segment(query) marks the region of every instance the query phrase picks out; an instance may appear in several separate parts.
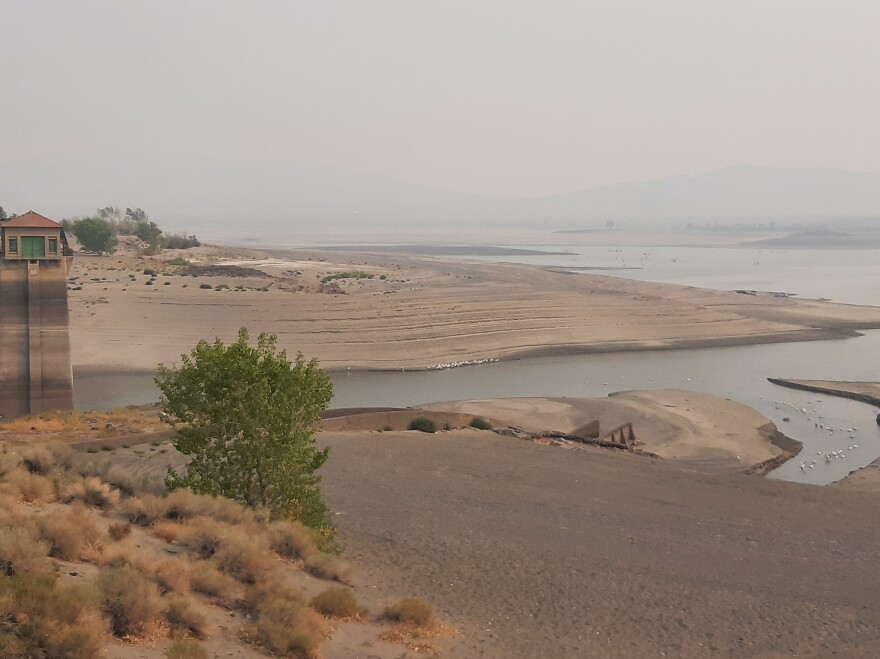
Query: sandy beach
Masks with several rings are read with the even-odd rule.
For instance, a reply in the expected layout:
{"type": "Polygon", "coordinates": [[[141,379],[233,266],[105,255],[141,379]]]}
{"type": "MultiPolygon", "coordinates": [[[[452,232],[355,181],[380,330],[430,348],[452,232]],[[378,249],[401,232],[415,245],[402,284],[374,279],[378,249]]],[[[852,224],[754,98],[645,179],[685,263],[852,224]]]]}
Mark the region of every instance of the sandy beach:
{"type": "Polygon", "coordinates": [[[308,252],[290,252],[282,258],[255,258],[267,255],[245,251],[208,249],[196,254],[205,263],[223,256],[236,267],[200,269],[195,276],[186,275],[184,267],[168,264],[174,253],[148,258],[120,255],[76,258],[70,288],[72,361],[76,369],[153,370],[158,362],[172,363],[202,338],[232,340],[240,327],[276,333],[282,346],[318,358],[325,369],[413,369],[481,359],[506,359],[550,354],[713,346],[844,337],[861,328],[880,327],[880,309],[642,282],[584,273],[574,274],[527,266],[456,261],[440,258],[308,252]]]}

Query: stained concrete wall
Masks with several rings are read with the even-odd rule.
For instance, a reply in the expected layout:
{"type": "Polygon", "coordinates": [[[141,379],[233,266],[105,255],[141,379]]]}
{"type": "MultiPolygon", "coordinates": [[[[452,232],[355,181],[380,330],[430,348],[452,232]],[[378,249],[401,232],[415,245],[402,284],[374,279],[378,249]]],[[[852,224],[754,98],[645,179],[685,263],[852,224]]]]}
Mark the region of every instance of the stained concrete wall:
{"type": "Polygon", "coordinates": [[[73,409],[73,392],[69,336],[69,314],[67,296],[67,275],[71,259],[65,258],[53,261],[41,261],[37,264],[21,261],[0,260],[0,416],[11,418],[53,410],[73,409]]]}

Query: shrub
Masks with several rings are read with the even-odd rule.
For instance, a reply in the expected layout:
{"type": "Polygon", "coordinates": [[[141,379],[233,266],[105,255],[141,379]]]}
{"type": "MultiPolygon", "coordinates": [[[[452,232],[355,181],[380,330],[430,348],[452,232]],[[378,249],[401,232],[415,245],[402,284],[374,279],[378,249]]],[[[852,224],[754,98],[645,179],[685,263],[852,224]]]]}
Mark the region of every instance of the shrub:
{"type": "Polygon", "coordinates": [[[27,445],[17,450],[22,459],[22,465],[31,473],[46,476],[52,473],[56,465],[55,455],[45,446],[41,445],[27,445]]]}
{"type": "Polygon", "coordinates": [[[481,430],[491,430],[493,425],[481,417],[475,417],[470,421],[469,426],[481,430]]]}
{"type": "Polygon", "coordinates": [[[338,557],[322,553],[318,553],[310,557],[306,561],[306,567],[309,572],[320,578],[339,581],[344,583],[348,581],[351,574],[351,565],[346,561],[338,557]]]}
{"type": "Polygon", "coordinates": [[[164,594],[170,592],[186,593],[190,587],[190,564],[187,560],[170,558],[157,561],[142,561],[139,566],[144,572],[152,576],[160,590],[164,594]]]}
{"type": "Polygon", "coordinates": [[[166,605],[164,616],[173,633],[191,634],[195,638],[202,639],[206,637],[207,621],[203,613],[197,610],[192,599],[182,595],[170,595],[166,600],[166,605]]]}
{"type": "Polygon", "coordinates": [[[192,590],[213,597],[224,606],[229,607],[233,606],[237,600],[240,589],[238,582],[231,577],[219,572],[215,566],[210,563],[199,562],[193,565],[189,574],[189,579],[192,590]]]}
{"type": "Polygon", "coordinates": [[[208,659],[208,655],[204,648],[196,641],[191,639],[185,639],[174,642],[166,652],[165,655],[166,659],[208,659]]]}
{"type": "Polygon", "coordinates": [[[142,526],[152,526],[157,520],[165,515],[168,509],[168,504],[167,500],[157,496],[151,495],[146,495],[140,498],[130,498],[123,502],[122,508],[129,522],[142,526]]]}
{"type": "Polygon", "coordinates": [[[5,478],[6,482],[16,487],[22,500],[28,502],[50,502],[54,500],[55,496],[55,489],[52,482],[46,477],[38,474],[32,473],[22,467],[7,474],[5,478]]]}
{"type": "Polygon", "coordinates": [[[20,527],[0,528],[0,580],[6,575],[40,572],[49,572],[52,568],[52,564],[48,557],[50,546],[46,541],[34,537],[32,533],[26,528],[20,527]]]}
{"type": "Polygon", "coordinates": [[[315,652],[324,635],[324,624],[317,614],[306,606],[300,594],[293,590],[275,583],[268,583],[248,588],[243,599],[243,604],[248,614],[256,618],[256,623],[250,632],[254,639],[275,653],[312,656],[315,652]]]}
{"type": "Polygon", "coordinates": [[[299,522],[286,520],[272,523],[268,528],[270,548],[280,555],[292,559],[305,559],[317,553],[316,543],[312,532],[299,522]]]}
{"type": "Polygon", "coordinates": [[[219,567],[220,571],[244,583],[255,583],[259,577],[267,573],[272,567],[267,544],[264,537],[259,535],[249,535],[244,529],[229,529],[222,539],[219,547],[215,553],[214,558],[219,567]]]}
{"type": "Polygon", "coordinates": [[[142,635],[151,631],[158,620],[162,609],[158,587],[144,575],[130,567],[105,569],[98,575],[97,584],[102,600],[102,608],[110,621],[111,631],[118,636],[142,635]]]}
{"type": "Polygon", "coordinates": [[[313,609],[325,616],[333,618],[355,618],[362,619],[367,617],[368,611],[363,607],[359,606],[355,597],[347,588],[336,587],[325,590],[314,598],[308,603],[313,609]]]}
{"type": "Polygon", "coordinates": [[[420,627],[428,627],[434,622],[434,613],[430,604],[422,598],[416,597],[406,597],[395,603],[389,605],[385,608],[384,615],[387,619],[404,624],[408,624],[420,627]]]}
{"type": "Polygon", "coordinates": [[[199,287],[201,289],[212,289],[215,288],[211,285],[206,283],[202,283],[199,287]]]}
{"type": "Polygon", "coordinates": [[[53,575],[25,575],[0,578],[0,599],[3,603],[3,623],[0,627],[0,647],[5,657],[40,657],[74,659],[91,659],[102,655],[104,634],[95,602],[85,589],[75,586],[59,584],[53,575]]]}
{"type": "Polygon", "coordinates": [[[116,522],[110,524],[108,528],[108,536],[114,541],[119,541],[131,535],[131,524],[123,522],[116,522]]]}
{"type": "Polygon", "coordinates": [[[86,505],[99,508],[103,510],[108,510],[116,508],[120,501],[120,493],[96,476],[89,476],[79,481],[73,482],[64,489],[62,496],[62,501],[69,502],[75,500],[80,500],[86,505]]]}
{"type": "Polygon", "coordinates": [[[426,417],[415,417],[409,425],[409,430],[416,430],[427,433],[435,433],[437,429],[436,424],[430,419],[426,417]]]}
{"type": "Polygon", "coordinates": [[[41,537],[49,543],[51,556],[68,561],[81,560],[84,551],[97,543],[100,534],[93,521],[74,508],[70,513],[54,512],[39,516],[36,521],[41,537]]]}
{"type": "Polygon", "coordinates": [[[252,634],[260,644],[279,654],[314,657],[325,634],[325,627],[321,618],[309,608],[297,603],[275,600],[260,611],[257,621],[252,630],[252,634]]]}
{"type": "Polygon", "coordinates": [[[185,527],[179,523],[162,520],[157,522],[153,526],[153,534],[160,539],[169,543],[177,541],[181,534],[186,531],[185,527]]]}

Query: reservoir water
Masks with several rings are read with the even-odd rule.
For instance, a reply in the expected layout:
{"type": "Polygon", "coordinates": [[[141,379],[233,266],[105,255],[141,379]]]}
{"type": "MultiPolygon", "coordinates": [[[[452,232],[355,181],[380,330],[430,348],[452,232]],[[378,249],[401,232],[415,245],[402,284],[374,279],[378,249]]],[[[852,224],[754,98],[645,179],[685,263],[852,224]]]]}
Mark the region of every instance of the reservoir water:
{"type": "MultiPolygon", "coordinates": [[[[741,402],[762,412],[785,434],[803,443],[802,454],[773,471],[770,477],[817,484],[828,484],[880,457],[880,427],[875,423],[876,408],[851,400],[783,388],[767,382],[768,377],[880,382],[880,330],[871,330],[861,337],[841,340],[682,350],[660,350],[527,359],[438,371],[333,373],[334,391],[333,407],[389,406],[402,407],[437,401],[524,396],[549,397],[603,397],[614,391],[675,388],[704,392],[741,402]],[[841,450],[846,457],[826,462],[823,455],[841,450]],[[819,423],[835,432],[815,427],[819,423]]],[[[805,297],[880,306],[880,259],[876,250],[790,250],[739,248],[593,246],[569,245],[533,246],[536,250],[577,252],[568,254],[480,257],[485,261],[505,261],[570,269],[579,272],[598,267],[601,274],[726,290],[739,289],[783,291],[805,297]]],[[[123,405],[153,402],[159,397],[149,373],[75,375],[75,404],[78,409],[106,409],[123,405]]]]}
{"type": "MultiPolygon", "coordinates": [[[[704,392],[748,404],[772,420],[783,433],[805,444],[801,455],[773,472],[771,477],[825,485],[880,457],[880,427],[875,422],[876,409],[860,402],[779,387],[768,382],[767,377],[843,380],[877,380],[880,373],[880,330],[871,330],[861,337],[841,340],[682,350],[644,351],[528,359],[437,371],[333,373],[334,407],[386,406],[403,407],[430,402],[485,398],[535,396],[560,397],[599,397],[620,390],[678,388],[704,392]],[[842,450],[847,457],[827,463],[816,454],[842,450]],[[801,471],[799,464],[804,459],[818,463],[801,471]],[[833,434],[815,427],[816,422],[835,429],[833,434]],[[859,449],[847,449],[857,443],[859,449]]],[[[77,409],[109,408],[155,401],[158,396],[149,373],[129,373],[75,378],[77,409]]]]}

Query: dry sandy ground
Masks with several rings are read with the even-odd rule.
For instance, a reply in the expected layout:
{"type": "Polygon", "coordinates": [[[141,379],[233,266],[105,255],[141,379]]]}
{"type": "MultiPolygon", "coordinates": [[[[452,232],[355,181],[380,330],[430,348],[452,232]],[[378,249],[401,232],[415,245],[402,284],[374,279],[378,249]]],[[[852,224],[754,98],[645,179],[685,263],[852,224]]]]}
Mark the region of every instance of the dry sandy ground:
{"type": "Polygon", "coordinates": [[[467,656],[508,657],[876,657],[880,651],[880,530],[876,527],[876,495],[679,467],[670,462],[594,449],[568,451],[473,430],[429,436],[414,433],[326,434],[321,439],[334,449],[325,471],[325,490],[350,554],[360,567],[362,580],[393,590],[422,592],[466,632],[467,656]]]}
{"type": "MultiPolygon", "coordinates": [[[[70,289],[72,361],[77,368],[154,369],[157,362],[174,362],[201,338],[232,340],[244,324],[254,333],[266,330],[278,335],[281,346],[315,357],[328,369],[421,368],[456,361],[560,353],[737,344],[841,336],[859,327],[880,327],[880,309],[764,296],[753,296],[612,278],[593,274],[572,274],[519,265],[468,263],[436,258],[308,252],[291,252],[282,260],[265,259],[248,263],[266,275],[240,278],[227,276],[183,276],[167,262],[172,253],[149,259],[121,255],[75,258],[70,289]],[[345,278],[322,284],[323,277],[353,270],[368,272],[373,278],[345,278]],[[165,269],[152,284],[143,268],[165,269]],[[202,289],[200,285],[227,285],[229,289],[202,289]]],[[[218,256],[204,249],[196,257],[218,256]]],[[[254,255],[227,251],[226,257],[254,255]]]]}

